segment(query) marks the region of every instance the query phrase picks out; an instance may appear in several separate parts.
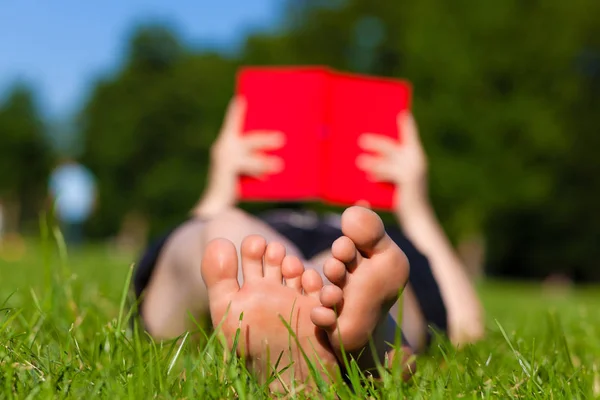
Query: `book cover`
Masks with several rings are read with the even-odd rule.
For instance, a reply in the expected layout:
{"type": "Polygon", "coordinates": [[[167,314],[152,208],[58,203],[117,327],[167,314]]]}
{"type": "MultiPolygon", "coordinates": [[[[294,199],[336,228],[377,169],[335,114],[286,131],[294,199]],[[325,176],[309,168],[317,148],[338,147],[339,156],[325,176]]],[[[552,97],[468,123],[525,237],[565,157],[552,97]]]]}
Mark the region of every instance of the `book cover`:
{"type": "Polygon", "coordinates": [[[336,205],[351,205],[360,200],[366,200],[375,209],[392,209],[394,196],[394,185],[385,183],[375,183],[368,180],[365,173],[357,168],[355,163],[357,156],[363,152],[358,145],[358,139],[362,133],[380,134],[400,139],[396,118],[400,112],[410,108],[411,86],[404,81],[341,73],[322,67],[255,67],[239,70],[237,92],[246,98],[247,110],[244,131],[257,129],[278,130],[286,135],[284,148],[271,152],[283,158],[285,166],[282,172],[260,178],[242,177],[240,181],[241,200],[268,201],[319,200],[336,205]]]}

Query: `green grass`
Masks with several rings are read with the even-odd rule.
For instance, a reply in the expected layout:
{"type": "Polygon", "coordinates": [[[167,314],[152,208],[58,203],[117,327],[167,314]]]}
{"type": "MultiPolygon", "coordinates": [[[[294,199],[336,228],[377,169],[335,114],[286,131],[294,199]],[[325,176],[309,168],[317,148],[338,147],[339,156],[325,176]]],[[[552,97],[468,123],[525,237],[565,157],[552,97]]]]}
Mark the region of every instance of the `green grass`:
{"type": "MultiPolygon", "coordinates": [[[[154,343],[139,329],[131,330],[127,322],[128,310],[123,307],[133,254],[122,254],[107,246],[93,246],[67,255],[47,238],[42,244],[30,242],[19,260],[5,251],[0,254],[0,398],[106,398],[159,399],[178,398],[218,399],[227,398],[253,399],[269,397],[268,390],[251,377],[236,357],[224,357],[224,351],[219,342],[210,336],[199,343],[188,339],[178,342],[154,343]]],[[[321,398],[421,398],[425,399],[474,398],[594,398],[600,395],[600,292],[592,288],[581,288],[568,292],[544,291],[540,286],[510,283],[488,282],[479,287],[487,312],[487,340],[458,352],[443,341],[438,341],[431,352],[418,358],[418,371],[412,382],[405,384],[398,379],[399,371],[393,371],[380,382],[375,382],[353,370],[350,384],[322,385],[321,398]]],[[[292,387],[287,397],[308,397],[292,387]]]]}

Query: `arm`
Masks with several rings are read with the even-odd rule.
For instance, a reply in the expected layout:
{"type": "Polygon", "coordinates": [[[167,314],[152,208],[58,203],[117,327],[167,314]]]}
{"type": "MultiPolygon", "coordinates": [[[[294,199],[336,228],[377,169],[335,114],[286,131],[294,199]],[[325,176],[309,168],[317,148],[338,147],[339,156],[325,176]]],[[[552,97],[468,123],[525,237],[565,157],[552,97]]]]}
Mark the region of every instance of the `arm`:
{"type": "Polygon", "coordinates": [[[435,214],[427,193],[427,158],[420,142],[416,124],[410,114],[403,114],[398,117],[399,127],[403,135],[401,143],[379,135],[366,134],[361,137],[360,146],[376,155],[363,155],[357,159],[358,166],[369,174],[373,180],[392,182],[398,187],[394,213],[406,236],[412,241],[416,248],[428,258],[434,275],[438,284],[448,312],[449,334],[451,340],[456,344],[471,342],[479,339],[483,334],[483,310],[476,292],[466,272],[462,262],[454,250],[435,214]]]}
{"type": "Polygon", "coordinates": [[[406,235],[423,254],[429,259],[432,270],[438,284],[448,312],[449,336],[453,343],[458,344],[476,341],[483,336],[483,310],[476,292],[462,262],[456,253],[442,228],[426,195],[418,190],[406,187],[400,196],[401,201],[395,211],[397,219],[406,235]]]}

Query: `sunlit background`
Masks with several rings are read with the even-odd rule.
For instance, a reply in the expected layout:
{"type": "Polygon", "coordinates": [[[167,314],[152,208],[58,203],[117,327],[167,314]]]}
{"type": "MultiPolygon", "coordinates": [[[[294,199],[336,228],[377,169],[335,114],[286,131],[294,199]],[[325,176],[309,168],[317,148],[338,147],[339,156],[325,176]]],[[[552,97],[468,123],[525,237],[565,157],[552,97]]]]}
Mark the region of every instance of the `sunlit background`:
{"type": "MultiPolygon", "coordinates": [[[[217,132],[227,103],[233,92],[236,70],[240,65],[319,64],[349,71],[409,79],[414,85],[414,111],[430,161],[430,192],[440,218],[472,274],[590,282],[600,278],[600,164],[597,156],[600,140],[600,3],[580,0],[533,2],[510,1],[449,3],[440,0],[379,2],[368,0],[328,1],[168,1],[40,2],[12,0],[0,4],[0,186],[2,253],[9,254],[9,247],[37,240],[39,212],[49,208],[49,175],[59,161],[71,156],[89,169],[97,185],[97,203],[85,226],[85,237],[94,245],[116,244],[136,252],[147,239],[183,220],[204,187],[209,147],[217,132]]],[[[252,210],[267,206],[245,205],[252,210]]]]}

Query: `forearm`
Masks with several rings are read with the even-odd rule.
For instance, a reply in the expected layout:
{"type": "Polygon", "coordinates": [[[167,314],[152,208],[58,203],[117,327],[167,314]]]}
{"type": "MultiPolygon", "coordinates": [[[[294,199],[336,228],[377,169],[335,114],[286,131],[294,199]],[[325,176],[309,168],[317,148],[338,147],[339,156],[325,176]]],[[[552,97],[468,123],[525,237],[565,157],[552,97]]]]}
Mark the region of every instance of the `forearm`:
{"type": "Polygon", "coordinates": [[[416,248],[428,258],[433,274],[438,284],[448,313],[450,339],[456,343],[470,342],[479,339],[483,333],[483,311],[477,294],[463,264],[454,249],[437,218],[433,209],[424,192],[404,190],[401,199],[395,212],[397,218],[405,234],[412,242],[416,248]]]}
{"type": "Polygon", "coordinates": [[[406,236],[410,239],[418,250],[430,259],[436,259],[441,258],[455,262],[460,263],[459,259],[454,250],[448,238],[442,228],[429,201],[425,190],[419,188],[414,190],[408,189],[402,191],[400,201],[395,211],[395,215],[406,236]]]}
{"type": "Polygon", "coordinates": [[[208,181],[204,191],[200,199],[196,204],[192,212],[196,217],[205,218],[211,217],[229,208],[235,206],[237,197],[237,176],[233,173],[217,168],[211,168],[209,172],[208,181]]]}

